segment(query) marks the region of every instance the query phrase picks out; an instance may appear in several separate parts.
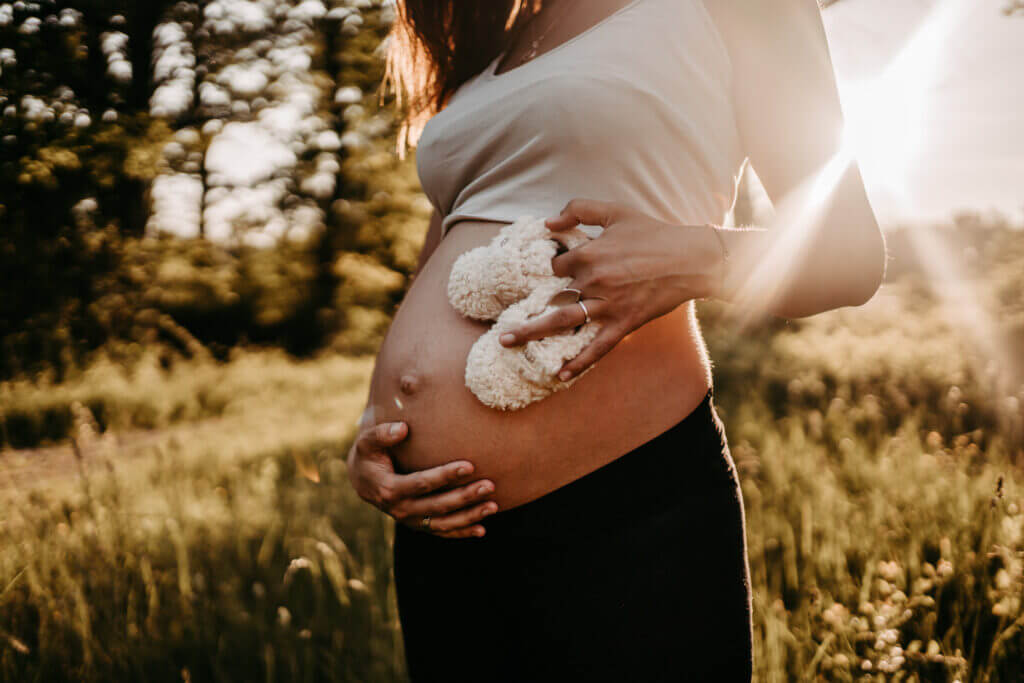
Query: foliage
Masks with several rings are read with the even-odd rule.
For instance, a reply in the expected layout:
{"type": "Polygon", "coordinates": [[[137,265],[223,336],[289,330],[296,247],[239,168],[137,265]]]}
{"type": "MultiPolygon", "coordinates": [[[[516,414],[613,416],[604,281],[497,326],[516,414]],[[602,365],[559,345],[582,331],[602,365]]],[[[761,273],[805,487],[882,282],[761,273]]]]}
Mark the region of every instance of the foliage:
{"type": "MultiPolygon", "coordinates": [[[[387,27],[378,10],[361,1],[367,21],[346,7],[342,26],[328,21],[294,31],[312,44],[315,58],[305,75],[318,91],[347,90],[340,127],[353,137],[342,147],[340,164],[305,150],[294,175],[325,163],[336,192],[323,200],[323,228],[304,239],[279,242],[274,249],[208,240],[181,242],[160,238],[151,228],[154,180],[166,174],[205,176],[201,161],[211,135],[194,127],[250,111],[247,102],[235,113],[194,108],[181,120],[151,116],[148,105],[153,88],[154,27],[192,26],[201,14],[193,3],[89,1],[59,10],[52,3],[4,5],[10,16],[0,9],[0,34],[11,47],[0,55],[0,222],[0,270],[4,279],[0,302],[0,378],[26,377],[51,368],[61,377],[89,364],[94,354],[132,355],[140,344],[160,344],[165,364],[192,355],[201,345],[223,360],[232,346],[245,343],[274,345],[301,356],[332,346],[354,352],[372,350],[357,330],[371,324],[378,340],[404,283],[414,266],[426,211],[418,197],[412,163],[399,163],[390,154],[392,125],[371,92],[383,74],[378,47],[387,27]],[[355,253],[371,256],[382,269],[381,292],[368,292],[366,284],[353,285],[351,270],[355,253]],[[117,81],[113,64],[130,64],[128,81],[117,81]],[[389,189],[405,194],[390,199],[389,189]]],[[[194,31],[201,74],[249,48],[253,35],[202,36],[194,31]]],[[[287,211],[308,206],[311,199],[292,187],[287,211]]],[[[318,125],[334,125],[334,113],[327,109],[314,112],[318,125]]],[[[302,184],[300,177],[288,177],[289,187],[302,184]]]]}

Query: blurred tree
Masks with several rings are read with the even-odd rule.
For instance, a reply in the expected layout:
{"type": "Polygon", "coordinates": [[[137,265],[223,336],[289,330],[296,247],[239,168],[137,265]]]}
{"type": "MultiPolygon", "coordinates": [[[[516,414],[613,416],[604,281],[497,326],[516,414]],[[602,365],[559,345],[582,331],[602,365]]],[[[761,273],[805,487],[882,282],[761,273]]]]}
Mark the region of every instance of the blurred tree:
{"type": "MultiPolygon", "coordinates": [[[[358,207],[372,196],[388,195],[372,178],[394,170],[379,163],[391,126],[367,95],[381,80],[382,66],[378,49],[388,27],[368,3],[326,2],[335,9],[326,17],[313,0],[265,15],[272,21],[265,30],[224,30],[224,20],[207,25],[198,3],[161,0],[43,0],[33,3],[0,4],[0,235],[0,377],[78,364],[85,354],[111,341],[124,347],[163,340],[182,352],[199,342],[224,358],[232,345],[249,342],[278,344],[299,355],[321,348],[338,328],[352,328],[343,307],[350,305],[372,314],[377,332],[401,294],[388,275],[385,295],[354,298],[338,289],[352,287],[351,278],[338,270],[339,253],[358,250],[380,260],[384,271],[402,280],[409,267],[408,206],[417,189],[387,187],[398,195],[369,214],[358,207]],[[199,223],[203,226],[211,189],[204,160],[209,143],[228,121],[254,122],[275,97],[283,98],[275,125],[297,130],[290,143],[298,158],[275,210],[289,229],[302,208],[306,222],[316,206],[325,226],[301,241],[268,249],[146,238],[153,179],[165,174],[197,179],[199,223]],[[192,103],[182,115],[151,116],[155,61],[163,49],[194,54],[192,103]],[[220,74],[227,65],[282,60],[289,72],[260,97],[238,98],[200,106],[197,85],[232,95],[252,70],[220,74]],[[287,102],[289,91],[301,99],[319,91],[327,95],[304,120],[288,122],[305,104],[287,102]],[[327,129],[310,143],[302,129],[311,121],[327,129]],[[173,42],[157,46],[153,30],[165,24],[173,42]],[[374,220],[385,228],[371,239],[363,221],[374,220]],[[336,114],[350,135],[332,137],[336,114]],[[320,184],[305,184],[312,169],[321,173],[320,184]],[[364,157],[375,161],[350,165],[344,160],[364,157]],[[352,199],[352,212],[335,209],[352,199]],[[279,34],[289,39],[271,51],[279,34]],[[334,192],[322,189],[327,175],[334,192]]],[[[348,336],[343,348],[369,350],[370,346],[360,334],[348,336]]],[[[172,58],[165,70],[176,78],[181,69],[172,58]]]]}

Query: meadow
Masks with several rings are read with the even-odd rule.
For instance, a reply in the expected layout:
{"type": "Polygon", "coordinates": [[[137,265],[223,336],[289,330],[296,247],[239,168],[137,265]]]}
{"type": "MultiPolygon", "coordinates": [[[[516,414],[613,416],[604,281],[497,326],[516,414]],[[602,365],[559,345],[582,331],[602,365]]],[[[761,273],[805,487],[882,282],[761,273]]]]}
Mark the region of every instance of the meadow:
{"type": "MultiPolygon", "coordinates": [[[[391,522],[356,498],[346,483],[344,458],[366,391],[373,358],[328,352],[302,361],[277,350],[238,349],[226,363],[205,357],[177,363],[169,370],[145,355],[131,367],[98,361],[66,382],[10,381],[1,386],[3,424],[67,412],[67,435],[0,455],[4,502],[0,523],[0,671],[4,680],[291,680],[402,681],[404,674],[390,568],[391,522]]],[[[879,295],[868,305],[794,322],[768,321],[738,334],[725,306],[704,305],[703,318],[716,364],[716,395],[743,482],[755,600],[757,681],[824,680],[1017,681],[1024,675],[1024,522],[1021,469],[1024,464],[1024,389],[980,354],[978,341],[963,332],[919,269],[895,267],[879,295]]],[[[1023,251],[1018,230],[978,231],[983,238],[972,288],[999,308],[989,309],[994,334],[1020,350],[1023,251]]],[[[896,264],[906,263],[898,236],[889,238],[896,264]]]]}
{"type": "MultiPolygon", "coordinates": [[[[394,13],[371,0],[227,0],[133,3],[123,0],[0,4],[0,145],[0,274],[0,681],[406,681],[390,562],[393,522],[353,495],[343,462],[364,403],[376,349],[410,280],[431,207],[418,188],[413,160],[394,156],[395,122],[374,91],[382,75],[379,46],[394,13]],[[252,164],[230,163],[254,148],[252,164]]],[[[887,281],[869,304],[796,321],[764,320],[741,328],[726,305],[700,302],[701,319],[715,365],[715,395],[743,484],[754,595],[756,681],[1022,681],[1024,668],[1024,230],[998,217],[960,214],[944,224],[892,230],[887,281]]],[[[738,220],[755,212],[742,196],[738,220]]]]}

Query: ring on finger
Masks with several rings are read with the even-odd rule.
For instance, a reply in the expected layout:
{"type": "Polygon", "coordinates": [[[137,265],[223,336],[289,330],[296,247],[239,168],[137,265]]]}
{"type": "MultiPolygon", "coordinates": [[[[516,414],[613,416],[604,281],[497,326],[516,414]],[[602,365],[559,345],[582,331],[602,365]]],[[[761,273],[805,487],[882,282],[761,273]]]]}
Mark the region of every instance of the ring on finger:
{"type": "Polygon", "coordinates": [[[582,299],[583,295],[581,290],[574,288],[564,288],[553,295],[548,301],[548,305],[557,306],[564,304],[578,303],[582,299]],[[571,301],[567,299],[566,295],[570,295],[574,298],[571,301]]]}
{"type": "Polygon", "coordinates": [[[584,313],[585,318],[584,324],[589,324],[591,321],[591,316],[589,311],[587,307],[583,301],[580,300],[576,302],[582,309],[584,313]]]}
{"type": "Polygon", "coordinates": [[[431,526],[431,516],[426,514],[421,521],[421,527],[426,530],[430,530],[431,526]]]}
{"type": "Polygon", "coordinates": [[[582,291],[579,289],[569,287],[571,288],[563,288],[562,292],[567,292],[575,294],[577,302],[581,300],[583,295],[582,291]]]}

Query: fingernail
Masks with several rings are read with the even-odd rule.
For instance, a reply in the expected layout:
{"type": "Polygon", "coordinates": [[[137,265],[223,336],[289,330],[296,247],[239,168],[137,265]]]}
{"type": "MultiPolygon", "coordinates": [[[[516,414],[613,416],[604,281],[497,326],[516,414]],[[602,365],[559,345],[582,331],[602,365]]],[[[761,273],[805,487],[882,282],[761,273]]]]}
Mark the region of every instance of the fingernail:
{"type": "Polygon", "coordinates": [[[479,527],[473,530],[475,531],[473,532],[476,537],[480,537],[484,536],[485,532],[485,528],[479,527]]]}
{"type": "Polygon", "coordinates": [[[398,436],[402,427],[402,423],[392,423],[389,430],[391,436],[398,436]]]}
{"type": "Polygon", "coordinates": [[[483,494],[489,493],[493,490],[491,484],[483,484],[477,488],[477,493],[482,495],[483,494]]]}
{"type": "Polygon", "coordinates": [[[559,373],[559,378],[563,381],[567,381],[571,376],[571,372],[567,370],[564,370],[559,373]]]}
{"type": "Polygon", "coordinates": [[[485,508],[484,515],[488,515],[492,514],[496,512],[498,508],[497,504],[492,504],[492,505],[485,508]]]}
{"type": "Polygon", "coordinates": [[[470,471],[468,467],[463,465],[464,466],[459,466],[456,470],[456,474],[459,476],[463,476],[468,475],[470,471]]]}
{"type": "Polygon", "coordinates": [[[499,339],[500,343],[505,344],[510,344],[515,342],[515,335],[510,333],[502,334],[499,339]]]}

